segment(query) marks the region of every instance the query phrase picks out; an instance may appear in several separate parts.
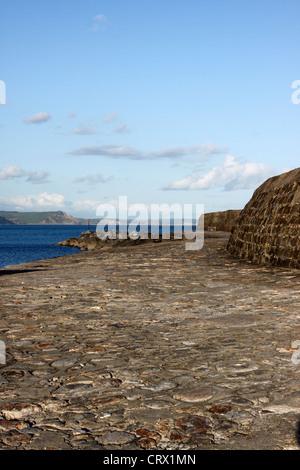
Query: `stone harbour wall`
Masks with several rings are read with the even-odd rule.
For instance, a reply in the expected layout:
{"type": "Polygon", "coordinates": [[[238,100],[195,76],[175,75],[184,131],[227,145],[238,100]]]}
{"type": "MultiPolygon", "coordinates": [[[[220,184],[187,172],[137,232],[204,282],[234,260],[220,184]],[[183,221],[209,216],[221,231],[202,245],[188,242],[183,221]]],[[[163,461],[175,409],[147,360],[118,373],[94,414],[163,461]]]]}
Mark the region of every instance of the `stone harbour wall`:
{"type": "Polygon", "coordinates": [[[300,269],[300,168],[288,172],[268,179],[255,191],[251,199],[240,214],[236,224],[232,231],[227,247],[228,252],[237,257],[258,264],[300,269]]]}
{"type": "Polygon", "coordinates": [[[204,214],[204,229],[207,231],[213,230],[218,231],[231,232],[232,228],[234,227],[236,223],[241,210],[227,210],[225,211],[217,212],[213,212],[204,214]]]}

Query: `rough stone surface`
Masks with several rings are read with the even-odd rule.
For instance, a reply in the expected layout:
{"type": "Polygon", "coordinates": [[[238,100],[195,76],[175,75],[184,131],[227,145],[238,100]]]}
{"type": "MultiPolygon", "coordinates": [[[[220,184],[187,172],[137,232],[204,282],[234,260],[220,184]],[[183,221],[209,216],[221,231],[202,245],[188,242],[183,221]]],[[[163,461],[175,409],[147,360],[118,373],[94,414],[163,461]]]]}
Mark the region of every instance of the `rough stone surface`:
{"type": "Polygon", "coordinates": [[[200,402],[208,400],[213,397],[214,393],[214,390],[208,387],[202,387],[199,383],[196,387],[192,388],[193,387],[188,387],[183,389],[179,388],[180,389],[176,390],[173,396],[176,399],[188,402],[200,402]]]}
{"type": "MultiPolygon", "coordinates": [[[[157,238],[151,238],[151,234],[148,235],[143,232],[139,233],[135,232],[131,232],[125,239],[120,239],[119,234],[115,231],[103,232],[99,234],[93,231],[86,231],[76,238],[69,238],[66,240],[58,242],[56,246],[65,246],[74,247],[84,251],[88,251],[117,249],[123,247],[135,246],[143,244],[158,243],[167,243],[177,237],[182,240],[186,240],[183,232],[175,234],[173,233],[168,234],[169,239],[163,239],[161,235],[157,238]]],[[[223,238],[229,235],[230,230],[229,229],[229,225],[227,225],[228,229],[227,231],[204,230],[204,237],[207,238],[223,238]]],[[[198,230],[203,230],[203,225],[199,221],[198,226],[198,230]]]]}
{"type": "Polygon", "coordinates": [[[241,210],[229,210],[225,211],[208,213],[204,214],[204,230],[209,231],[216,231],[231,232],[237,221],[240,214],[241,210]]]}
{"type": "MultiPolygon", "coordinates": [[[[66,240],[58,242],[56,246],[68,246],[77,248],[84,251],[102,250],[128,246],[134,246],[147,243],[165,242],[160,235],[159,239],[151,238],[151,235],[144,232],[129,232],[127,238],[122,239],[119,237],[119,233],[114,230],[111,230],[107,232],[102,231],[96,232],[89,231],[83,232],[78,238],[70,238],[66,240]]],[[[174,234],[170,234],[170,239],[174,238],[174,234]]]]}
{"type": "Polygon", "coordinates": [[[162,450],[298,449],[300,365],[299,354],[300,327],[299,270],[252,265],[232,257],[226,250],[228,238],[207,238],[201,251],[186,251],[183,240],[91,251],[49,260],[37,261],[0,270],[0,338],[6,344],[6,364],[0,364],[0,449],[25,450],[162,450]]]}
{"type": "Polygon", "coordinates": [[[254,192],[253,196],[241,213],[230,237],[227,249],[230,253],[240,258],[255,263],[300,269],[300,168],[291,171],[269,179],[265,182],[254,192]]]}

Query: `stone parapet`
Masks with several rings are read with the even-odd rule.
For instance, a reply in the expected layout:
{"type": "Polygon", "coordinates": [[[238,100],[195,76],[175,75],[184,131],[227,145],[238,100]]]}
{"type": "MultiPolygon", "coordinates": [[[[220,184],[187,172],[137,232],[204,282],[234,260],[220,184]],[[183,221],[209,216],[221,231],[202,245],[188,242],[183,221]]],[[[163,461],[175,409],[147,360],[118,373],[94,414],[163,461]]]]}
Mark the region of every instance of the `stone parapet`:
{"type": "Polygon", "coordinates": [[[225,211],[213,212],[204,214],[204,229],[207,231],[219,231],[230,232],[235,225],[241,210],[227,210],[225,211]]]}
{"type": "Polygon", "coordinates": [[[300,269],[300,168],[288,172],[268,179],[255,191],[251,199],[240,214],[236,224],[232,231],[227,247],[228,252],[237,257],[257,264],[261,264],[300,269]]]}

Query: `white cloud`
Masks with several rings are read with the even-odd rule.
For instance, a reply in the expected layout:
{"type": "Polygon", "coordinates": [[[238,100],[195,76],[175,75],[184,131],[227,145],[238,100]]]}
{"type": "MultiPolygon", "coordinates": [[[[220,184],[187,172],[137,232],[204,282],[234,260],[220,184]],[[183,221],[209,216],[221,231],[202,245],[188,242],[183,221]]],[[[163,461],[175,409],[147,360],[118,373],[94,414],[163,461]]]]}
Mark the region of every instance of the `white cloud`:
{"type": "Polygon", "coordinates": [[[87,125],[89,126],[83,125],[81,125],[69,132],[72,134],[77,135],[90,135],[99,134],[100,132],[94,129],[94,125],[87,125]]]}
{"type": "Polygon", "coordinates": [[[130,133],[130,131],[125,123],[122,124],[118,127],[115,129],[116,134],[117,133],[122,134],[126,134],[130,133]]]}
{"type": "Polygon", "coordinates": [[[0,170],[0,180],[5,180],[18,178],[22,177],[27,174],[26,173],[25,170],[24,170],[18,166],[14,165],[8,165],[1,169],[0,170]]]}
{"type": "Polygon", "coordinates": [[[93,19],[92,31],[96,32],[97,31],[101,28],[103,31],[108,23],[108,21],[104,14],[97,14],[93,19]]]}
{"type": "Polygon", "coordinates": [[[208,142],[203,144],[200,146],[194,146],[171,148],[167,148],[160,151],[149,153],[148,156],[149,159],[172,158],[173,159],[185,157],[193,155],[202,158],[200,159],[205,159],[217,154],[224,153],[228,150],[224,148],[220,148],[215,145],[208,142]]]}
{"type": "Polygon", "coordinates": [[[74,201],[72,204],[72,210],[76,211],[74,212],[84,211],[88,211],[92,212],[96,214],[96,211],[100,203],[99,201],[89,200],[83,200],[79,201],[74,201]]]}
{"type": "Polygon", "coordinates": [[[39,184],[46,183],[49,173],[45,171],[39,171],[33,172],[25,170],[19,166],[13,165],[8,165],[0,169],[0,180],[8,180],[12,179],[13,180],[18,178],[27,177],[26,181],[35,184],[39,184]]]}
{"type": "Polygon", "coordinates": [[[51,194],[44,192],[45,193],[20,196],[9,198],[1,198],[0,203],[3,207],[7,207],[11,208],[15,210],[25,210],[30,209],[34,210],[45,209],[45,208],[54,210],[63,208],[65,204],[65,200],[64,196],[56,193],[51,194]]]}
{"type": "Polygon", "coordinates": [[[94,185],[100,183],[105,183],[109,181],[113,178],[113,176],[106,178],[104,178],[102,174],[98,173],[96,174],[88,174],[88,175],[77,178],[72,182],[77,183],[81,183],[86,182],[92,185],[94,185]]]}
{"type": "Polygon", "coordinates": [[[52,116],[49,113],[45,112],[39,112],[23,120],[24,123],[29,124],[38,124],[46,122],[50,120],[52,116]]]}
{"type": "Polygon", "coordinates": [[[216,154],[225,153],[226,149],[220,148],[210,143],[206,143],[200,146],[195,146],[172,148],[168,148],[155,152],[144,153],[137,149],[127,146],[108,145],[96,146],[88,146],[77,149],[69,153],[71,155],[89,155],[104,156],[110,158],[126,158],[136,160],[158,160],[167,158],[168,159],[178,159],[189,156],[196,156],[198,159],[205,160],[216,154]]]}
{"type": "Polygon", "coordinates": [[[27,172],[28,178],[27,176],[27,181],[32,183],[35,184],[40,184],[47,183],[48,181],[47,179],[49,175],[49,173],[45,171],[38,171],[34,172],[27,172]]]}
{"type": "Polygon", "coordinates": [[[118,119],[119,115],[120,114],[115,113],[114,111],[113,113],[111,113],[104,118],[103,122],[107,124],[113,122],[114,122],[118,119]]]}
{"type": "Polygon", "coordinates": [[[269,177],[277,173],[275,169],[271,166],[263,163],[252,162],[229,155],[227,155],[221,165],[213,167],[205,173],[199,176],[194,174],[166,185],[161,189],[168,190],[191,190],[208,189],[214,187],[223,187],[224,191],[229,191],[241,189],[251,189],[256,187],[269,177]]]}
{"type": "Polygon", "coordinates": [[[137,159],[140,158],[140,152],[137,150],[127,146],[107,145],[101,146],[89,146],[78,149],[69,153],[71,155],[78,155],[84,156],[88,155],[105,156],[111,158],[120,158],[125,157],[133,159],[137,159]]]}

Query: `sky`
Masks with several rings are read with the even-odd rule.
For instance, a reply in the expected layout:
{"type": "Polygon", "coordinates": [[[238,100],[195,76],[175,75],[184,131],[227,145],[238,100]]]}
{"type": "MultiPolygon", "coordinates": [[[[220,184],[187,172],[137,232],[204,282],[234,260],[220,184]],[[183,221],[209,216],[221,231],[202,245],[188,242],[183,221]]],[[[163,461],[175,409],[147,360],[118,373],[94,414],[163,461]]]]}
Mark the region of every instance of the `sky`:
{"type": "Polygon", "coordinates": [[[121,196],[126,196],[129,204],[192,204],[203,204],[205,212],[242,209],[251,197],[255,189],[268,178],[299,167],[300,143],[300,33],[299,24],[300,4],[298,0],[150,0],[51,0],[45,3],[38,0],[12,0],[1,4],[0,58],[0,209],[24,211],[62,210],[74,216],[95,218],[98,204],[109,203],[117,206],[121,196]]]}

